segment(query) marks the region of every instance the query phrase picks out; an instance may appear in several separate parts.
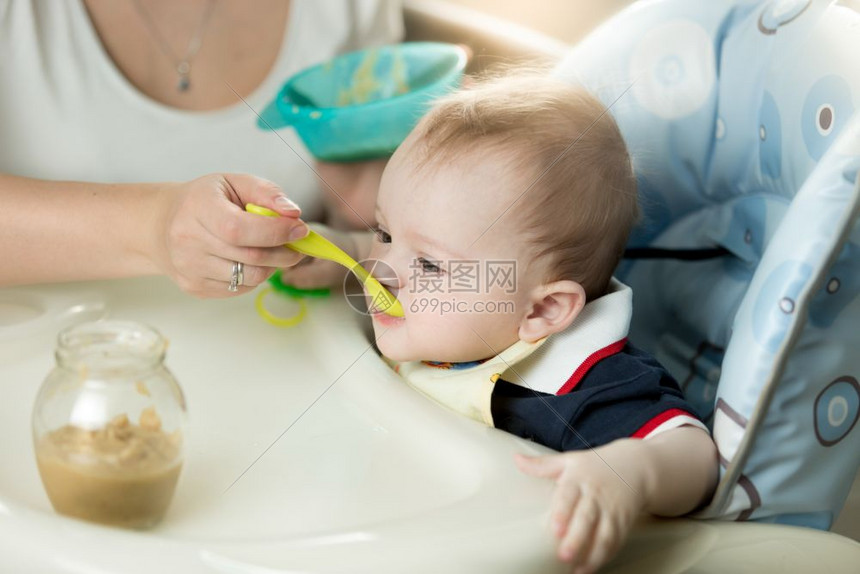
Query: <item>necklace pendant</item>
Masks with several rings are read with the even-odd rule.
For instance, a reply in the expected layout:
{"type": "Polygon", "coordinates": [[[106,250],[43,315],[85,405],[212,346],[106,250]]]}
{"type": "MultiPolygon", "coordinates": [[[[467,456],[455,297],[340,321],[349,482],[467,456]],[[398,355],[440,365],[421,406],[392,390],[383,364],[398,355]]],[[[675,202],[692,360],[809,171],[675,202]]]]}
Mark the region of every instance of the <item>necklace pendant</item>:
{"type": "Polygon", "coordinates": [[[179,78],[177,86],[178,91],[185,92],[189,90],[190,86],[190,64],[186,61],[182,61],[177,67],[177,73],[179,74],[179,78]]]}

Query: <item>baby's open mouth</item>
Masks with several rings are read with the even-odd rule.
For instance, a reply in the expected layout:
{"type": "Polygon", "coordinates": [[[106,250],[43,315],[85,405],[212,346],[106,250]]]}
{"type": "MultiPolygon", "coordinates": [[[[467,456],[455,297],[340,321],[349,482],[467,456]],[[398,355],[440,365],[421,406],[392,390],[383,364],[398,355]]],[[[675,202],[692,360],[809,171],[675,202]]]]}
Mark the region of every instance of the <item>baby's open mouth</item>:
{"type": "Polygon", "coordinates": [[[386,314],[383,309],[371,309],[370,313],[373,320],[383,326],[388,327],[400,324],[405,321],[405,317],[397,317],[386,314]]]}
{"type": "Polygon", "coordinates": [[[402,318],[402,309],[397,297],[397,287],[392,288],[385,283],[381,282],[379,284],[382,290],[369,289],[367,284],[363,286],[368,313],[375,317],[379,315],[390,316],[386,314],[392,309],[392,307],[396,308],[396,312],[390,317],[395,318],[402,318]]]}

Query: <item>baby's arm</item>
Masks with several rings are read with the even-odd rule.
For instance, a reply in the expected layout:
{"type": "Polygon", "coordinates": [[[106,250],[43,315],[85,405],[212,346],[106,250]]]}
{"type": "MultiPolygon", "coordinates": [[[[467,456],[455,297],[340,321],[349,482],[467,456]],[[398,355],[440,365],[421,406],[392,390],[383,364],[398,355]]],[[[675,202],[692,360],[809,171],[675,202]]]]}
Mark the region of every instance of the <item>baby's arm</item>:
{"type": "MultiPolygon", "coordinates": [[[[365,260],[369,255],[374,234],[372,228],[376,225],[374,210],[380,179],[387,161],[383,159],[345,163],[316,162],[316,172],[322,181],[321,186],[326,212],[325,224],[313,223],[310,227],[337,245],[357,261],[365,260]]],[[[307,257],[297,265],[282,270],[281,281],[300,288],[317,288],[342,286],[348,270],[334,262],[307,257]]]]}
{"type": "Polygon", "coordinates": [[[643,487],[646,502],[645,511],[660,516],[679,516],[694,510],[709,500],[716,486],[718,478],[718,454],[716,446],[708,433],[698,427],[684,426],[660,434],[650,439],[638,441],[642,459],[638,461],[645,483],[643,487]]]}
{"type": "Polygon", "coordinates": [[[535,476],[553,479],[556,483],[551,506],[551,528],[559,540],[558,553],[560,559],[574,563],[574,572],[593,572],[607,561],[623,544],[638,514],[643,511],[662,516],[677,516],[692,511],[708,500],[717,484],[718,464],[716,447],[708,434],[700,428],[684,426],[661,433],[647,440],[635,439],[620,439],[595,449],[568,452],[539,457],[516,455],[516,463],[522,471],[535,476]]]}

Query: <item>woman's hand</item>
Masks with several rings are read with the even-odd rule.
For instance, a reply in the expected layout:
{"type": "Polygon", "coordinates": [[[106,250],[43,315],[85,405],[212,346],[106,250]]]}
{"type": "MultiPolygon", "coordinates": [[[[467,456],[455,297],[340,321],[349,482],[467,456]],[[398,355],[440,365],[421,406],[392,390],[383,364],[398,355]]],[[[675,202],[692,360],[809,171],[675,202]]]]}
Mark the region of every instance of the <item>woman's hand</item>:
{"type": "Polygon", "coordinates": [[[614,555],[626,539],[636,518],[645,507],[645,501],[637,483],[628,483],[610,466],[610,462],[598,454],[611,445],[589,451],[575,451],[539,457],[515,454],[515,461],[520,470],[531,475],[554,480],[556,484],[551,503],[550,516],[551,529],[558,540],[557,555],[563,561],[570,562],[574,573],[593,573],[614,555]]]}
{"type": "Polygon", "coordinates": [[[304,256],[283,247],[284,243],[306,236],[309,228],[299,219],[300,209],[272,182],[247,174],[214,174],[201,177],[190,182],[166,186],[161,192],[154,227],[154,251],[151,255],[157,267],[177,283],[182,290],[199,297],[226,297],[235,295],[227,289],[231,279],[234,261],[244,263],[244,279],[236,294],[247,292],[268,278],[276,269],[294,265],[304,256]],[[244,207],[248,202],[272,209],[282,216],[277,218],[265,217],[245,212],[244,207]]]}

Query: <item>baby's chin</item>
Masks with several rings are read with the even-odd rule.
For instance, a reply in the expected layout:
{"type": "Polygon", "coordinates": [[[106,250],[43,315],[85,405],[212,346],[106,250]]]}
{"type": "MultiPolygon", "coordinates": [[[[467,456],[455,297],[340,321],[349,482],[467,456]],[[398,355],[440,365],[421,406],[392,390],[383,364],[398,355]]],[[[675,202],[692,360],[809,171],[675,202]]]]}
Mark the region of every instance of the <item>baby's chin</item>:
{"type": "Polygon", "coordinates": [[[377,345],[382,355],[391,360],[399,362],[406,362],[422,360],[418,355],[421,354],[412,349],[405,348],[401,345],[393,344],[389,341],[387,345],[384,336],[377,339],[377,345]]]}
{"type": "Polygon", "coordinates": [[[457,350],[433,349],[421,349],[407,348],[394,344],[384,345],[384,338],[380,338],[377,342],[380,352],[386,357],[391,360],[399,362],[425,361],[436,362],[449,362],[453,363],[468,362],[482,360],[487,358],[487,354],[470,353],[457,352],[457,350]]]}

